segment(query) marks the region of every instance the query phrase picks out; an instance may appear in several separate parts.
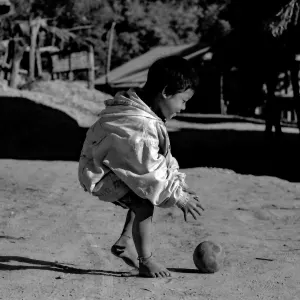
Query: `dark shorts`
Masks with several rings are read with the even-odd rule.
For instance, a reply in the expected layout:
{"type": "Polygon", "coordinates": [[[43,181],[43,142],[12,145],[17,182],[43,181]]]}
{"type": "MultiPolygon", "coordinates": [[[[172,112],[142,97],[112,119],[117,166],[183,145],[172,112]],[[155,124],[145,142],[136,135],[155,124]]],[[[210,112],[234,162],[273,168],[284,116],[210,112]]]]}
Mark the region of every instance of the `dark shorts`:
{"type": "Polygon", "coordinates": [[[149,204],[149,200],[142,198],[141,198],[134,193],[135,192],[130,192],[120,199],[111,203],[115,204],[113,205],[119,206],[125,209],[132,209],[132,207],[138,207],[145,204],[149,204]]]}

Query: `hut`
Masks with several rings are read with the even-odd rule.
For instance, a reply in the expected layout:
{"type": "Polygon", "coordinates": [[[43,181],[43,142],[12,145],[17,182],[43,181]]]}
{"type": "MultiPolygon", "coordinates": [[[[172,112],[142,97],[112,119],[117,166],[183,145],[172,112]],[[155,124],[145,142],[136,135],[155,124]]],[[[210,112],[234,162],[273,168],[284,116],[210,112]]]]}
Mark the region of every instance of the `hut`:
{"type": "Polygon", "coordinates": [[[190,101],[186,111],[188,112],[209,113],[221,113],[220,98],[220,77],[215,71],[210,62],[212,55],[210,46],[206,44],[197,43],[172,46],[158,46],[143,54],[112,70],[107,74],[100,77],[95,80],[95,88],[113,94],[117,91],[123,89],[142,87],[146,81],[149,67],[154,61],[162,57],[173,55],[178,55],[183,57],[190,61],[197,71],[200,79],[200,84],[194,96],[196,101],[190,101]]]}
{"type": "Polygon", "coordinates": [[[3,78],[11,81],[9,86],[16,86],[17,78],[10,79],[14,76],[19,77],[23,75],[30,81],[42,77],[48,72],[50,78],[63,78],[63,74],[69,74],[68,79],[72,79],[73,71],[87,71],[88,85],[93,88],[94,70],[94,45],[87,40],[79,41],[74,33],[70,32],[66,29],[62,29],[54,27],[48,26],[46,20],[38,18],[30,21],[17,21],[12,29],[12,38],[8,41],[2,43],[4,51],[0,55],[0,72],[3,78]]]}

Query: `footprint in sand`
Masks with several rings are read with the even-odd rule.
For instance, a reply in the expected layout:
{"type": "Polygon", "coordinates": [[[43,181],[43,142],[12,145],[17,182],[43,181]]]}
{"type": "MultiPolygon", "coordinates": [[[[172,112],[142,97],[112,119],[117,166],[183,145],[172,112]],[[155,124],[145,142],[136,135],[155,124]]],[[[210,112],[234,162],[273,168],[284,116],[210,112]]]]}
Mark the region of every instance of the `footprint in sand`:
{"type": "Polygon", "coordinates": [[[265,205],[261,208],[267,209],[273,214],[279,218],[282,219],[286,219],[298,217],[299,219],[300,213],[300,207],[296,206],[280,206],[273,204],[271,205],[265,205]]]}
{"type": "Polygon", "coordinates": [[[271,205],[263,205],[262,207],[244,208],[238,207],[234,213],[237,219],[238,219],[244,223],[248,224],[250,223],[254,223],[258,221],[269,221],[273,222],[280,219],[291,220],[295,218],[299,218],[300,212],[300,208],[296,207],[281,207],[273,204],[271,205]]]}
{"type": "Polygon", "coordinates": [[[248,208],[250,209],[242,208],[237,208],[235,212],[234,213],[237,219],[238,219],[244,223],[248,224],[251,223],[256,223],[258,220],[263,221],[271,221],[274,219],[275,215],[270,212],[271,211],[260,209],[262,208],[248,208]]]}

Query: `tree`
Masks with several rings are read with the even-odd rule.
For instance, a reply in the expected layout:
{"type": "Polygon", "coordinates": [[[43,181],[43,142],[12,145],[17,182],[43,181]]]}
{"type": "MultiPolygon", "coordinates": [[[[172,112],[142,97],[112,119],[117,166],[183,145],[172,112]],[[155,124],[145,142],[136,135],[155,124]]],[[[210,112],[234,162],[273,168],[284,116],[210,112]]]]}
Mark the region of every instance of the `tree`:
{"type": "MultiPolygon", "coordinates": [[[[227,23],[219,18],[219,13],[229,0],[143,0],[59,0],[55,1],[39,0],[12,0],[16,8],[16,13],[10,20],[27,20],[30,15],[32,19],[38,18],[46,19],[48,25],[67,31],[71,28],[83,28],[88,25],[89,29],[76,30],[76,35],[83,38],[88,38],[95,46],[95,63],[99,67],[98,72],[104,73],[107,57],[109,31],[112,23],[116,21],[114,45],[112,56],[112,68],[148,51],[152,47],[160,45],[173,45],[196,42],[202,39],[209,43],[214,41],[218,37],[223,35],[228,29],[227,23]]],[[[8,30],[4,35],[9,36],[8,30]]]]}
{"type": "MultiPolygon", "coordinates": [[[[300,10],[300,0],[280,0],[246,1],[232,0],[223,15],[230,23],[233,29],[228,37],[226,42],[221,45],[216,57],[223,57],[222,61],[227,63],[231,61],[229,65],[236,65],[239,69],[243,95],[243,101],[242,108],[255,109],[256,103],[252,99],[257,99],[263,84],[267,84],[266,115],[266,133],[270,134],[274,125],[277,133],[281,133],[280,122],[281,114],[280,107],[275,97],[275,91],[277,83],[278,73],[288,69],[291,71],[294,97],[297,102],[295,106],[299,121],[300,111],[300,102],[298,76],[298,67],[296,66],[294,58],[299,49],[298,37],[300,32],[299,16],[300,10]]],[[[300,120],[298,125],[300,129],[300,120]]]]}
{"type": "MultiPolygon", "coordinates": [[[[30,47],[29,62],[29,80],[34,80],[36,71],[35,70],[36,60],[39,61],[38,52],[38,47],[42,45],[37,45],[38,39],[40,35],[40,29],[43,28],[48,34],[45,39],[46,40],[51,38],[53,42],[53,46],[57,42],[60,46],[65,45],[69,46],[72,45],[78,46],[79,45],[84,44],[84,38],[77,37],[74,33],[67,29],[57,27],[56,25],[63,19],[65,15],[70,16],[65,18],[64,22],[71,24],[76,24],[77,16],[79,19],[79,15],[73,14],[75,2],[71,0],[69,1],[56,1],[55,3],[42,0],[11,0],[13,1],[16,13],[9,18],[6,26],[2,26],[6,29],[6,37],[9,38],[14,35],[13,29],[17,23],[21,24],[23,22],[24,28],[28,27],[28,29],[20,33],[30,47]]],[[[39,73],[42,71],[38,68],[39,73]]]]}

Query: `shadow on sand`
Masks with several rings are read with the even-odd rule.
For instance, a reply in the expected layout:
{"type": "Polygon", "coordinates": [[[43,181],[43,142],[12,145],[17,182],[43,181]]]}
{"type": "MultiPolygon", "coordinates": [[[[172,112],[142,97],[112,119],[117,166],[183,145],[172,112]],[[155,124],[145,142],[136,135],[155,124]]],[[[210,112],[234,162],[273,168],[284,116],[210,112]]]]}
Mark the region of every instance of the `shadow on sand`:
{"type": "MultiPolygon", "coordinates": [[[[56,262],[51,262],[42,260],[38,260],[25,257],[17,256],[0,256],[0,271],[26,270],[44,270],[62,273],[75,274],[81,274],[98,275],[118,277],[134,277],[138,276],[138,271],[134,270],[129,272],[113,271],[105,270],[89,269],[85,269],[79,268],[64,264],[56,262]]],[[[169,271],[179,273],[201,273],[196,269],[174,268],[168,268],[169,271]]],[[[55,279],[61,279],[59,276],[55,279]]]]}
{"type": "Polygon", "coordinates": [[[75,120],[62,111],[40,104],[24,98],[6,97],[0,97],[0,103],[1,107],[0,111],[1,129],[0,128],[1,137],[0,158],[26,159],[49,160],[78,160],[84,138],[86,132],[86,128],[81,128],[75,120]]]}
{"type": "MultiPolygon", "coordinates": [[[[299,157],[300,151],[299,134],[286,133],[280,138],[266,139],[262,131],[215,129],[183,128],[174,132],[170,132],[170,137],[172,148],[172,153],[178,160],[181,168],[208,167],[226,168],[242,174],[264,175],[273,176],[295,182],[300,182],[300,161],[299,157]]],[[[31,101],[23,98],[2,98],[0,100],[1,105],[0,116],[1,122],[0,131],[1,135],[0,158],[40,160],[55,160],[78,161],[87,128],[80,128],[76,121],[63,112],[31,101]]],[[[236,122],[238,118],[214,118],[206,116],[191,119],[200,124],[215,124],[225,122],[236,122]]]]}
{"type": "Polygon", "coordinates": [[[299,134],[293,133],[284,133],[279,137],[275,137],[267,139],[263,131],[257,131],[225,129],[189,129],[184,128],[177,131],[169,133],[172,147],[172,153],[177,159],[181,168],[208,167],[230,169],[241,174],[245,174],[273,176],[293,182],[300,182],[300,162],[299,158],[300,152],[300,143],[299,134]]]}
{"type": "Polygon", "coordinates": [[[42,260],[38,260],[24,257],[16,256],[0,256],[0,271],[26,270],[32,269],[39,270],[45,270],[63,273],[74,274],[82,274],[99,275],[119,277],[130,277],[137,276],[131,274],[128,272],[119,272],[111,271],[107,270],[85,269],[69,266],[68,265],[56,262],[51,262],[42,260]],[[9,264],[13,262],[14,264],[9,264]],[[15,264],[16,262],[19,264],[15,264]]]}

